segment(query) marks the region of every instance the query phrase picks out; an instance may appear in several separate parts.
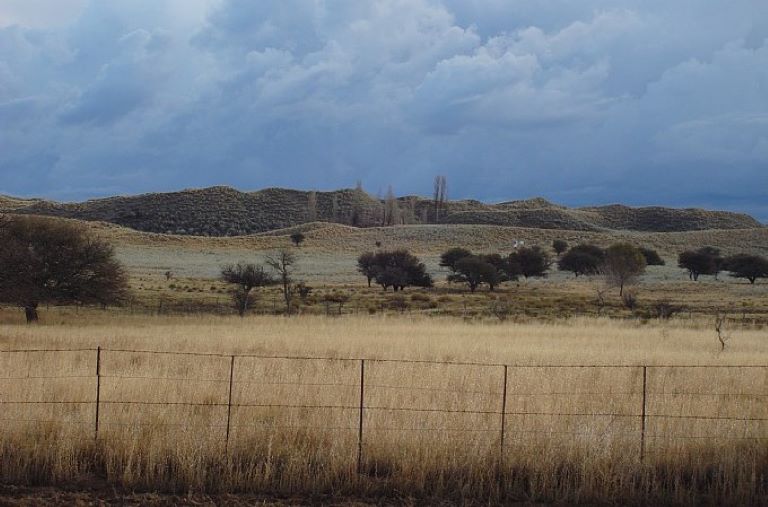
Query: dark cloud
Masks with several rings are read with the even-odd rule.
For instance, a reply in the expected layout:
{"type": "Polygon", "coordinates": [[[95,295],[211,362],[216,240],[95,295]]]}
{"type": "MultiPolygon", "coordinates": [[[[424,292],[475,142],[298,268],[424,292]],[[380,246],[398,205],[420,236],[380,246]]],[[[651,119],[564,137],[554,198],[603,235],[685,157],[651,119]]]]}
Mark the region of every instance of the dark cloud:
{"type": "MultiPolygon", "coordinates": [[[[93,1],[72,21],[47,28],[43,22],[0,29],[0,192],[76,199],[109,193],[125,193],[215,184],[254,188],[270,185],[325,188],[349,186],[361,178],[372,193],[391,184],[400,193],[429,193],[433,174],[447,174],[453,198],[510,199],[541,194],[569,205],[614,202],[722,207],[751,212],[766,221],[768,213],[757,188],[768,188],[768,4],[760,0],[734,0],[730,2],[639,0],[403,0],[326,2],[317,0],[123,0],[93,1]],[[35,174],[34,181],[18,174],[35,174]]],[[[0,10],[0,19],[31,19],[0,10]]]]}

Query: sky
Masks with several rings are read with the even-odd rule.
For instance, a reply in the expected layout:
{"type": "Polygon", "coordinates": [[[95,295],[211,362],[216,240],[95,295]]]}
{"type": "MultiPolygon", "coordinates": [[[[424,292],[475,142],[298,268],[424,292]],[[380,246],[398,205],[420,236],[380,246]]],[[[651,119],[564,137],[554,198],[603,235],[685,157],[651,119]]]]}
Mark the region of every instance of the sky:
{"type": "Polygon", "coordinates": [[[272,186],[324,190],[353,186],[360,180],[367,192],[430,195],[435,174],[446,175],[449,198],[474,198],[491,202],[540,196],[571,206],[614,203],[715,208],[746,212],[768,222],[768,1],[758,0],[0,0],[0,193],[69,200],[227,184],[246,191],[272,186]]]}

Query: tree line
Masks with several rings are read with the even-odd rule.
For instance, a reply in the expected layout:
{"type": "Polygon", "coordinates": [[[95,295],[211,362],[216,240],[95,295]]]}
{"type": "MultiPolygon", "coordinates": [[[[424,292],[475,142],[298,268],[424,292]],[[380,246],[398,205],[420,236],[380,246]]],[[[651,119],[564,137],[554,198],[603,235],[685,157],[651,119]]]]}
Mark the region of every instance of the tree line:
{"type": "MultiPolygon", "coordinates": [[[[128,276],[110,244],[92,235],[84,225],[72,222],[32,216],[0,216],[0,303],[16,305],[24,311],[27,322],[38,321],[38,309],[41,304],[117,305],[127,300],[129,293],[128,276]]],[[[537,246],[517,248],[509,254],[480,254],[461,247],[450,248],[440,255],[440,266],[449,269],[447,281],[466,285],[472,293],[485,284],[492,291],[504,282],[545,276],[555,262],[547,251],[537,246]]],[[[604,249],[593,244],[581,244],[570,247],[562,240],[554,240],[552,247],[558,257],[556,262],[558,270],[572,272],[577,277],[584,275],[600,275],[622,295],[625,287],[635,282],[648,265],[660,265],[665,263],[655,250],[617,242],[604,249]]],[[[236,287],[231,296],[238,313],[243,316],[252,305],[254,289],[274,285],[280,285],[287,314],[292,312],[296,295],[304,300],[312,289],[303,282],[294,280],[296,255],[284,250],[266,258],[266,266],[244,263],[222,266],[219,279],[236,287]]],[[[365,252],[357,258],[357,268],[371,286],[374,282],[385,290],[401,291],[410,286],[431,287],[435,284],[422,261],[406,249],[389,251],[365,252]]],[[[768,259],[761,256],[743,253],[724,257],[714,246],[680,252],[677,266],[686,270],[694,282],[702,275],[716,276],[725,271],[733,277],[746,279],[753,285],[759,278],[768,278],[768,259]]],[[[305,240],[302,233],[295,233],[291,239],[297,247],[305,240]]],[[[441,194],[444,190],[444,179],[435,184],[441,194]]]]}
{"type": "MultiPolygon", "coordinates": [[[[551,267],[556,264],[558,270],[573,273],[576,278],[580,276],[598,275],[603,276],[608,285],[619,289],[619,295],[623,297],[625,287],[635,283],[645,271],[647,266],[665,265],[664,259],[653,249],[624,242],[616,243],[605,248],[589,243],[578,244],[569,248],[568,243],[557,238],[551,245],[557,257],[555,261],[546,250],[538,246],[517,248],[508,255],[474,253],[465,247],[453,247],[443,252],[440,257],[439,265],[449,270],[447,282],[466,285],[470,292],[475,292],[480,286],[487,286],[491,292],[502,283],[527,278],[546,277],[551,267]]],[[[405,250],[398,250],[394,252],[365,252],[357,258],[357,270],[366,277],[369,288],[374,282],[386,289],[401,290],[408,286],[430,287],[433,283],[420,260],[405,250]],[[392,283],[393,279],[401,280],[401,283],[392,283]]],[[[678,266],[687,270],[691,279],[696,281],[701,274],[716,275],[722,271],[728,271],[731,277],[745,278],[754,284],[757,279],[768,277],[768,260],[760,256],[742,253],[723,258],[715,247],[704,247],[697,250],[685,251],[678,255],[678,266]]]]}

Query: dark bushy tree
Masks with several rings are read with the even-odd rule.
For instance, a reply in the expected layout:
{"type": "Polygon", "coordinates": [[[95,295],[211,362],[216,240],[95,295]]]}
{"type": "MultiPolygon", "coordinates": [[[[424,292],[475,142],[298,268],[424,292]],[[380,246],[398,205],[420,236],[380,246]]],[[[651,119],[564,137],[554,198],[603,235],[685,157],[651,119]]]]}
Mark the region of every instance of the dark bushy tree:
{"type": "Polygon", "coordinates": [[[657,251],[649,248],[644,247],[640,247],[640,250],[644,257],[648,266],[661,266],[665,265],[665,261],[661,258],[657,251]]]}
{"type": "Polygon", "coordinates": [[[539,247],[536,246],[532,247],[523,247],[518,249],[509,256],[509,269],[511,273],[516,273],[523,276],[527,279],[533,277],[544,277],[552,263],[548,254],[539,247]]]}
{"type": "Polygon", "coordinates": [[[726,258],[723,264],[725,270],[729,271],[731,276],[737,278],[745,278],[753,285],[758,278],[768,278],[768,259],[757,255],[742,254],[738,254],[733,256],[726,258]]]}
{"type": "Polygon", "coordinates": [[[574,246],[558,260],[558,269],[561,271],[569,271],[574,273],[576,277],[583,275],[591,275],[598,274],[601,266],[605,258],[605,251],[596,245],[586,244],[574,246]]]}
{"type": "Polygon", "coordinates": [[[553,249],[557,255],[560,255],[568,249],[568,243],[565,241],[561,239],[555,239],[552,244],[553,249]]]}
{"type": "Polygon", "coordinates": [[[276,282],[269,274],[264,271],[263,267],[248,263],[239,263],[234,265],[230,264],[222,267],[220,276],[222,281],[238,286],[233,295],[233,301],[237,310],[239,315],[243,317],[253,302],[252,289],[275,284],[276,282]]]}
{"type": "Polygon", "coordinates": [[[484,283],[489,285],[491,291],[506,279],[504,272],[492,263],[480,256],[470,256],[460,259],[456,264],[455,273],[448,277],[449,281],[467,284],[471,292],[475,292],[478,286],[484,283]]]}
{"type": "Polygon", "coordinates": [[[296,245],[294,246],[298,247],[304,242],[306,238],[305,235],[301,232],[298,231],[293,233],[290,235],[291,241],[296,245]]]}
{"type": "Polygon", "coordinates": [[[14,304],[24,309],[27,323],[38,321],[38,308],[41,303],[76,304],[98,304],[103,306],[118,303],[126,298],[128,291],[127,276],[122,266],[115,258],[113,248],[107,243],[92,236],[84,226],[57,220],[30,216],[26,217],[8,217],[4,219],[0,228],[0,302],[14,304]]]}
{"type": "Polygon", "coordinates": [[[456,266],[458,262],[462,259],[473,255],[471,251],[467,249],[459,247],[454,247],[441,254],[439,266],[446,267],[455,273],[457,271],[456,266]]]}
{"type": "Polygon", "coordinates": [[[605,259],[601,267],[601,272],[605,277],[609,285],[620,288],[619,295],[623,297],[624,293],[624,287],[629,284],[634,282],[645,271],[646,263],[645,258],[639,248],[627,243],[617,243],[607,248],[605,254],[605,259]]]}
{"type": "Polygon", "coordinates": [[[358,257],[357,262],[357,270],[366,277],[369,288],[372,282],[375,278],[377,273],[380,268],[377,264],[376,254],[372,252],[365,252],[358,257]]]}
{"type": "Polygon", "coordinates": [[[700,275],[712,275],[716,276],[722,268],[723,260],[718,249],[711,247],[704,247],[694,251],[690,250],[680,253],[678,257],[678,266],[687,270],[691,280],[697,281],[700,275]]]}
{"type": "Polygon", "coordinates": [[[395,292],[409,286],[431,287],[433,283],[431,276],[427,273],[425,265],[415,256],[406,250],[401,250],[377,252],[371,256],[364,254],[358,260],[358,269],[367,277],[372,274],[372,279],[385,290],[392,287],[395,292]],[[362,267],[360,260],[364,257],[362,267]]]}

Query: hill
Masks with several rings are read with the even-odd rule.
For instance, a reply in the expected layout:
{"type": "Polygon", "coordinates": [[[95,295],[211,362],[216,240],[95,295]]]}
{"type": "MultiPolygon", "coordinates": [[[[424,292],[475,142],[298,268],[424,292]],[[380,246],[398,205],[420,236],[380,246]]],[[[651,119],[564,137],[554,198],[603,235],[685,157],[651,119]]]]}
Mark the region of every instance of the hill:
{"type": "Polygon", "coordinates": [[[397,198],[394,214],[390,211],[393,207],[361,190],[348,189],[326,192],[310,192],[277,188],[269,188],[253,192],[242,192],[229,187],[211,187],[173,192],[102,198],[78,203],[60,203],[51,201],[22,199],[0,196],[0,211],[45,215],[91,221],[107,222],[145,232],[201,236],[242,236],[295,227],[314,222],[326,222],[366,228],[392,223],[403,225],[435,224],[492,225],[510,227],[581,231],[606,231],[677,232],[716,229],[754,229],[764,227],[751,216],[731,212],[657,207],[634,208],[621,205],[580,208],[568,208],[540,198],[489,204],[474,200],[449,201],[437,211],[432,200],[414,196],[397,198]]]}

